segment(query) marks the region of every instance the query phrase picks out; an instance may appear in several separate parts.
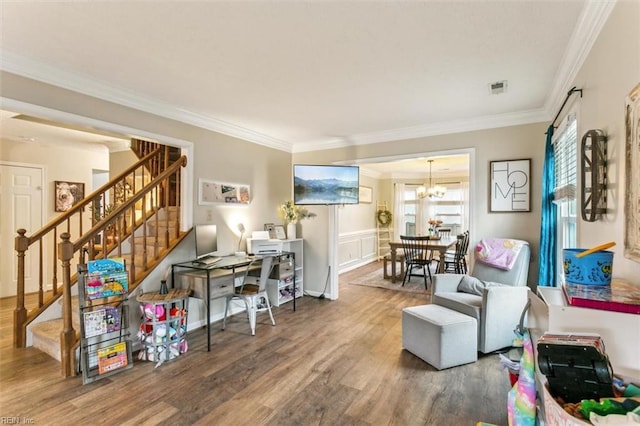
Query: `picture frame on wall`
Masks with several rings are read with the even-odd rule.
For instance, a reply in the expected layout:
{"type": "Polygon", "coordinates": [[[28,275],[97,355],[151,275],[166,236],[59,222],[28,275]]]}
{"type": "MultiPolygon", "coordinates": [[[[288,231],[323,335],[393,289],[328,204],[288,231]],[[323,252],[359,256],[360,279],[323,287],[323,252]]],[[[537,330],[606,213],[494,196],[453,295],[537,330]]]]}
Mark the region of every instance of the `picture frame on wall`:
{"type": "Polygon", "coordinates": [[[55,189],[54,208],[55,212],[65,212],[69,210],[81,200],[84,198],[85,188],[84,183],[79,182],[61,181],[54,181],[55,189]]]}
{"type": "Polygon", "coordinates": [[[367,186],[359,186],[359,202],[362,203],[368,204],[372,203],[372,188],[367,186]]]}
{"type": "Polygon", "coordinates": [[[531,212],[531,159],[515,159],[517,160],[490,161],[489,182],[489,212],[531,212]]]}
{"type": "Polygon", "coordinates": [[[199,204],[203,205],[223,203],[230,204],[249,204],[251,199],[250,196],[250,186],[244,184],[226,183],[200,178],[198,188],[199,204]]]}
{"type": "Polygon", "coordinates": [[[625,142],[626,146],[625,151],[625,170],[626,174],[625,193],[625,223],[624,254],[626,258],[640,263],[640,166],[640,83],[634,87],[626,98],[625,103],[625,142]]]}

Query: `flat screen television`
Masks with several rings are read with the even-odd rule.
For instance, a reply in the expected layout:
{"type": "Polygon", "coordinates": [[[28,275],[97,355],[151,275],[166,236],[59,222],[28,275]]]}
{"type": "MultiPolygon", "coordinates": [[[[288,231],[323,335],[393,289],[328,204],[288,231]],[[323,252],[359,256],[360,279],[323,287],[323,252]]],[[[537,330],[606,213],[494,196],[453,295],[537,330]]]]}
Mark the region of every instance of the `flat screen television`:
{"type": "Polygon", "coordinates": [[[196,254],[196,259],[200,259],[206,257],[213,256],[217,249],[217,226],[212,224],[205,224],[201,225],[195,225],[195,232],[196,254]]]}
{"type": "Polygon", "coordinates": [[[359,166],[311,165],[293,165],[294,204],[299,205],[337,205],[359,204],[359,166]]]}

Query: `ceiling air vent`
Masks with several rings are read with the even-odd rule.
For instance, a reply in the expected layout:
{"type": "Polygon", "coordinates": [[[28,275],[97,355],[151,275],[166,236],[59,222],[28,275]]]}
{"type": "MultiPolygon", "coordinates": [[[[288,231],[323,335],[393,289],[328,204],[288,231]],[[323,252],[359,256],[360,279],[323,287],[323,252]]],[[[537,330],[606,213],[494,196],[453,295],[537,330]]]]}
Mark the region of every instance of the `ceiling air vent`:
{"type": "Polygon", "coordinates": [[[507,81],[505,80],[504,80],[492,83],[489,84],[490,93],[494,95],[505,93],[507,89],[507,81]]]}

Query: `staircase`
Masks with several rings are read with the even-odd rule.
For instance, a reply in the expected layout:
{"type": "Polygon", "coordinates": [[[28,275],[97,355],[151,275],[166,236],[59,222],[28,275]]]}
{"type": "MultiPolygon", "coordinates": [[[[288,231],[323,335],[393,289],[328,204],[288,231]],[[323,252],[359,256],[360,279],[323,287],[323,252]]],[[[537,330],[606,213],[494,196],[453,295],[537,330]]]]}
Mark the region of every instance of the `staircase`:
{"type": "Polygon", "coordinates": [[[71,287],[77,282],[77,275],[71,273],[89,260],[111,257],[124,257],[128,266],[129,278],[129,290],[133,291],[158,264],[187,234],[180,231],[180,194],[181,168],[186,165],[186,157],[175,157],[175,151],[168,147],[143,141],[134,141],[133,148],[139,157],[139,161],[28,238],[24,229],[19,229],[15,244],[18,260],[17,300],[14,312],[14,347],[26,347],[26,327],[55,303],[61,303],[62,318],[39,322],[31,327],[33,345],[61,362],[63,376],[75,375],[75,349],[79,341],[79,314],[77,303],[71,295],[71,287]],[[25,258],[27,254],[40,265],[38,300],[35,306],[25,306],[25,258]],[[51,290],[47,291],[44,282],[51,282],[51,290]],[[62,286],[58,283],[61,274],[62,286]]]}

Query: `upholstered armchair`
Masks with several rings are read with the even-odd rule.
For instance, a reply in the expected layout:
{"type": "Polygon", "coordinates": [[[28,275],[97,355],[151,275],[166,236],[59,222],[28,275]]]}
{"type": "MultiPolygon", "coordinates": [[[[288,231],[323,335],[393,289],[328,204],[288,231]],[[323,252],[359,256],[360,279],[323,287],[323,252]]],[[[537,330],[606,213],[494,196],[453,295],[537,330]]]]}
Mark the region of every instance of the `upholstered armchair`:
{"type": "Polygon", "coordinates": [[[514,329],[519,323],[522,312],[527,302],[529,289],[527,283],[530,254],[529,246],[525,244],[520,249],[510,270],[499,269],[480,262],[476,260],[471,275],[455,274],[435,274],[432,289],[432,303],[451,309],[475,318],[478,325],[478,351],[488,353],[511,346],[514,338],[514,329]]]}

